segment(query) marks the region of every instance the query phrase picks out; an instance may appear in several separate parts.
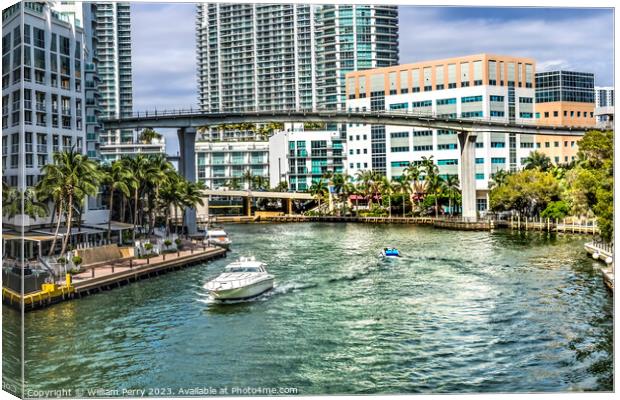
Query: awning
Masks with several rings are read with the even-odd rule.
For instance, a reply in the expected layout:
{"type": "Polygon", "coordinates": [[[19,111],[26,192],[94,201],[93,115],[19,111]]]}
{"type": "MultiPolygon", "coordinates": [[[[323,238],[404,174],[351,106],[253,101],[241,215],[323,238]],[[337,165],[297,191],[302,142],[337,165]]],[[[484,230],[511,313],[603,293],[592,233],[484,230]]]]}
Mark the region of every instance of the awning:
{"type": "MultiPolygon", "coordinates": [[[[133,229],[133,224],[125,223],[116,221],[112,221],[110,227],[112,231],[119,231],[129,229],[133,229]]],[[[91,228],[99,229],[107,232],[108,228],[108,223],[103,223],[105,224],[82,225],[91,228]]]]}
{"type": "Polygon", "coordinates": [[[54,238],[54,236],[45,234],[27,232],[22,235],[17,232],[6,232],[2,231],[2,238],[5,240],[22,240],[38,242],[48,241],[52,241],[54,238]]]}

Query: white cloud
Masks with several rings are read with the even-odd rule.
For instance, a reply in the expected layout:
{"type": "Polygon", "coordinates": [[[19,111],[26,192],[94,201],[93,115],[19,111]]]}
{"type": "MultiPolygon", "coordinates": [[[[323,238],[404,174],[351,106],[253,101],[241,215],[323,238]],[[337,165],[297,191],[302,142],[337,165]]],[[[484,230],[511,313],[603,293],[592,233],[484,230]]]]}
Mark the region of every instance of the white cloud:
{"type": "Polygon", "coordinates": [[[400,63],[406,63],[471,54],[486,53],[531,57],[537,61],[537,71],[561,68],[594,73],[597,84],[611,85],[613,81],[613,14],[579,17],[551,19],[535,18],[504,19],[492,18],[446,18],[442,10],[438,8],[400,8],[400,63]]]}

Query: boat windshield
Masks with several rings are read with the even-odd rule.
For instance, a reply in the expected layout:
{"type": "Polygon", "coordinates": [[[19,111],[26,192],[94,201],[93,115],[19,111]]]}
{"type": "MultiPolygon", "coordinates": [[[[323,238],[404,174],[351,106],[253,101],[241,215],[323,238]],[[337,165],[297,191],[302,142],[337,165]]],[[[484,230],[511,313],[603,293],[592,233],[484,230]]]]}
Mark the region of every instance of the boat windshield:
{"type": "Polygon", "coordinates": [[[243,272],[262,272],[262,269],[259,267],[244,267],[238,266],[240,267],[231,267],[227,268],[227,272],[232,272],[236,273],[243,272]]]}

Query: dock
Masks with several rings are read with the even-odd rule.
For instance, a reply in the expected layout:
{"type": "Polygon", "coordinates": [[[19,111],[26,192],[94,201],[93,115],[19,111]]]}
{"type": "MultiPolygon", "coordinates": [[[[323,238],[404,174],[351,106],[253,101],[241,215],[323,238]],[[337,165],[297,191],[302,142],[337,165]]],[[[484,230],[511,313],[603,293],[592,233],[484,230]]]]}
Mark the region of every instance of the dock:
{"type": "Polygon", "coordinates": [[[195,265],[199,263],[226,256],[226,249],[218,247],[200,247],[196,246],[182,251],[154,256],[150,258],[128,260],[122,263],[112,263],[91,268],[77,274],[67,275],[66,280],[63,284],[51,283],[43,284],[41,290],[27,294],[23,296],[7,287],[2,290],[4,304],[20,309],[23,301],[25,312],[41,308],[60,302],[79,298],[104,291],[120,287],[138,281],[195,265]]]}
{"type": "Polygon", "coordinates": [[[584,247],[585,251],[591,255],[593,259],[600,261],[606,265],[601,271],[604,283],[613,295],[614,289],[614,248],[613,243],[606,243],[599,241],[593,241],[585,244],[584,247]]]}

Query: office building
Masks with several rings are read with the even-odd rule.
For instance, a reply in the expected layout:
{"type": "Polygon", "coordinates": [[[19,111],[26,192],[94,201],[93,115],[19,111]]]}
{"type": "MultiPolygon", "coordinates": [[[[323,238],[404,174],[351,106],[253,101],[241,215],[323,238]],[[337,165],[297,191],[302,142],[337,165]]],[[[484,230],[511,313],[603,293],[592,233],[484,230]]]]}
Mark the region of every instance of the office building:
{"type": "MultiPolygon", "coordinates": [[[[536,99],[535,110],[537,123],[544,125],[555,125],[589,127],[593,127],[597,124],[594,116],[595,102],[594,77],[592,73],[565,71],[549,71],[536,73],[536,99]]],[[[556,164],[567,163],[576,159],[578,149],[577,138],[570,136],[538,136],[536,140],[536,149],[547,155],[556,164]]]]}
{"type": "MultiPolygon", "coordinates": [[[[534,124],[535,64],[533,59],[483,54],[352,72],[346,75],[347,95],[347,109],[354,111],[379,110],[389,110],[456,118],[480,118],[493,121],[534,124]]],[[[420,163],[424,157],[432,157],[442,176],[460,175],[458,163],[460,157],[456,132],[447,130],[360,124],[349,124],[347,128],[347,167],[349,174],[354,175],[359,171],[370,169],[380,172],[390,178],[398,178],[410,163],[420,163]]],[[[518,170],[534,147],[534,136],[484,132],[478,135],[476,143],[476,177],[477,205],[480,212],[487,209],[488,182],[498,170],[518,170]]]]}
{"type": "Polygon", "coordinates": [[[596,120],[597,127],[603,129],[613,129],[614,117],[614,87],[595,87],[595,111],[594,113],[596,120]]]}
{"type": "Polygon", "coordinates": [[[349,71],[398,64],[398,16],[396,7],[382,6],[324,6],[297,4],[237,4],[203,3],[198,5],[196,22],[197,42],[199,103],[202,110],[215,112],[226,111],[238,112],[292,109],[341,108],[344,104],[344,73],[349,71]]]}
{"type": "Polygon", "coordinates": [[[345,162],[346,158],[345,145],[338,131],[305,131],[299,128],[289,128],[270,137],[269,144],[270,186],[275,188],[282,182],[287,182],[291,191],[305,191],[309,189],[312,183],[322,178],[323,174],[328,172],[341,173],[345,172],[345,162]]]}
{"type": "Polygon", "coordinates": [[[345,74],[349,72],[397,65],[399,60],[398,8],[394,6],[374,5],[323,5],[317,12],[318,22],[317,37],[318,73],[319,109],[345,110],[346,97],[345,92],[345,74]]]}
{"type": "MultiPolygon", "coordinates": [[[[132,114],[133,104],[131,40],[131,15],[129,3],[98,3],[94,14],[96,22],[96,36],[98,40],[94,50],[97,55],[96,67],[99,79],[98,87],[100,112],[102,116],[113,115],[128,116],[132,114]]],[[[99,136],[100,144],[100,157],[103,162],[111,162],[125,155],[144,154],[156,154],[165,152],[165,144],[162,138],[150,142],[141,140],[140,132],[132,130],[111,130],[101,132],[99,136]]]]}
{"type": "Polygon", "coordinates": [[[244,189],[250,188],[250,183],[247,178],[248,170],[253,177],[261,176],[266,182],[269,177],[269,166],[268,162],[269,146],[268,141],[238,141],[218,142],[196,141],[196,176],[198,180],[204,183],[207,188],[216,189],[230,186],[233,179],[244,189]]]}

